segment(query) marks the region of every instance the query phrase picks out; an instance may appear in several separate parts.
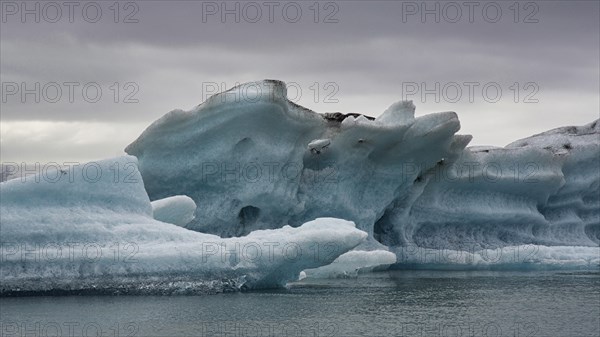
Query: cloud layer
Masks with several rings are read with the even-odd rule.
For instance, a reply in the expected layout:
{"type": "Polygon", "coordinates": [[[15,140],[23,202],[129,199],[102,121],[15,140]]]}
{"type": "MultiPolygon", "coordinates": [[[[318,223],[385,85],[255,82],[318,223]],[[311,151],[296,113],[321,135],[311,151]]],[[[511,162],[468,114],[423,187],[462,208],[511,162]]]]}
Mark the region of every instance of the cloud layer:
{"type": "Polygon", "coordinates": [[[600,9],[597,1],[504,2],[424,2],[352,1],[324,2],[250,2],[155,1],[121,2],[117,9],[112,2],[76,2],[71,14],[64,3],[56,1],[60,10],[43,2],[2,2],[0,68],[2,76],[1,161],[83,161],[116,155],[156,118],[175,108],[191,109],[216,90],[229,88],[241,82],[272,78],[289,82],[293,101],[320,112],[334,111],[357,112],[377,116],[396,100],[414,99],[418,114],[451,110],[457,112],[463,124],[462,132],[475,135],[473,144],[505,145],[515,139],[558,126],[586,124],[599,116],[600,9]]]}

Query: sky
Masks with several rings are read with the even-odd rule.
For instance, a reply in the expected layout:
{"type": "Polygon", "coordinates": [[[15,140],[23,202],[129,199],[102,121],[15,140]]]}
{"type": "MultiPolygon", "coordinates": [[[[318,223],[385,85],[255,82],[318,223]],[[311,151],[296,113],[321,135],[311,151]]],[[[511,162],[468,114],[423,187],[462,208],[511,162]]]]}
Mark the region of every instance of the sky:
{"type": "Polygon", "coordinates": [[[290,100],[318,112],[356,112],[376,117],[397,100],[410,99],[415,103],[418,115],[443,111],[455,111],[461,121],[461,134],[473,134],[471,145],[502,145],[558,126],[587,124],[600,117],[600,1],[320,1],[256,1],[135,1],[55,2],[2,0],[0,11],[0,75],[3,89],[0,110],[0,162],[81,162],[117,156],[152,122],[172,109],[191,109],[215,93],[249,81],[274,78],[288,83],[290,100]]]}

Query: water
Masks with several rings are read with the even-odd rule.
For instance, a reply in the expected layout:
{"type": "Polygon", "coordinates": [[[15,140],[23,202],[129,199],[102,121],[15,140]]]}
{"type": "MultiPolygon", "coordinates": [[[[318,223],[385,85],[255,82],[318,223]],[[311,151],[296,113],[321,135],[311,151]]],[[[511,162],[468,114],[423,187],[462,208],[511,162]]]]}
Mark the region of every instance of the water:
{"type": "Polygon", "coordinates": [[[307,281],[298,283],[285,290],[233,293],[204,296],[85,296],[6,298],[0,299],[2,336],[165,336],[395,336],[600,336],[600,272],[505,272],[391,271],[364,275],[354,279],[307,281]]]}

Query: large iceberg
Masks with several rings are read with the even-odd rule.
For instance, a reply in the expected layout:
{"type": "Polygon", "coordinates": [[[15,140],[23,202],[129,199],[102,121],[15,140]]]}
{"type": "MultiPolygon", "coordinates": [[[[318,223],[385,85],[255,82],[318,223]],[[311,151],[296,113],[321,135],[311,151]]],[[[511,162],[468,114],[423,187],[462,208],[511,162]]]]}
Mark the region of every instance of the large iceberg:
{"type": "Polygon", "coordinates": [[[467,147],[472,136],[456,134],[461,126],[455,113],[447,112],[415,117],[413,102],[397,102],[376,118],[350,113],[317,113],[290,102],[283,82],[269,80],[242,85],[214,96],[191,111],[174,110],[153,123],[125,150],[130,156],[45,171],[37,175],[11,179],[0,184],[0,226],[2,237],[0,249],[0,282],[2,295],[37,293],[203,293],[253,288],[280,287],[300,277],[350,277],[366,271],[394,268],[599,268],[600,256],[600,122],[556,129],[514,142],[505,147],[467,147]]]}
{"type": "MultiPolygon", "coordinates": [[[[258,229],[271,229],[289,225],[296,227],[315,217],[332,217],[348,219],[370,235],[357,250],[390,250],[397,255],[399,265],[431,264],[431,259],[408,256],[406,252],[452,251],[469,253],[470,258],[458,259],[450,264],[488,265],[489,261],[480,255],[535,247],[537,256],[527,261],[563,265],[571,260],[577,265],[597,265],[600,260],[600,122],[596,121],[585,126],[560,128],[515,142],[505,147],[467,147],[472,136],[455,134],[461,126],[454,111],[415,117],[413,102],[397,102],[376,118],[355,114],[330,113],[319,114],[287,100],[285,83],[266,80],[242,85],[214,96],[190,111],[174,110],[153,123],[125,151],[137,157],[146,188],[152,200],[179,194],[189,195],[198,205],[194,220],[185,226],[190,229],[228,237],[242,236],[258,229]]],[[[514,264],[517,260],[505,257],[496,261],[504,265],[514,264]]]]}
{"type": "Polygon", "coordinates": [[[217,236],[193,231],[154,219],[152,206],[144,188],[135,157],[126,156],[76,166],[12,180],[0,184],[2,244],[1,248],[0,279],[2,295],[15,295],[31,293],[195,293],[216,292],[246,288],[279,287],[297,279],[302,270],[329,264],[342,254],[358,246],[368,234],[355,228],[352,222],[337,219],[323,218],[308,222],[296,228],[285,226],[279,229],[255,231],[244,237],[223,239],[217,236]]]}

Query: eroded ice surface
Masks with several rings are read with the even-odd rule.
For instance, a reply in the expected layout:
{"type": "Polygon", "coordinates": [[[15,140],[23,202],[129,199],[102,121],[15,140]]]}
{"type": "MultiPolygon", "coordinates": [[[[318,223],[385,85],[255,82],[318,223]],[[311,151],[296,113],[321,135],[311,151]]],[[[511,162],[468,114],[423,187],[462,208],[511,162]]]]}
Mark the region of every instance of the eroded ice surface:
{"type": "Polygon", "coordinates": [[[395,104],[376,120],[338,114],[321,115],[287,101],[285,84],[275,81],[264,81],[236,88],[214,96],[191,111],[174,110],[156,121],[125,151],[138,157],[146,188],[152,200],[179,194],[189,195],[199,206],[194,219],[187,228],[227,236],[244,235],[256,229],[277,228],[286,224],[297,226],[311,219],[316,215],[352,219],[360,229],[372,234],[375,223],[393,201],[406,195],[413,187],[415,179],[434,167],[443,159],[451,161],[459,156],[471,137],[454,135],[459,128],[458,118],[453,111],[414,118],[414,106],[409,101],[395,104]],[[262,92],[252,96],[252,101],[246,98],[247,87],[262,92]]]}
{"type": "Polygon", "coordinates": [[[542,261],[546,246],[580,246],[595,247],[589,253],[598,256],[600,218],[600,144],[598,123],[593,123],[577,128],[562,128],[516,142],[504,148],[478,148],[466,149],[455,163],[441,166],[423,177],[421,189],[414,200],[395,202],[375,225],[376,238],[390,247],[400,247],[415,246],[424,248],[472,251],[510,247],[514,248],[524,244],[541,246],[536,252],[542,261]],[[566,134],[564,130],[578,130],[566,134]]]}
{"type": "Polygon", "coordinates": [[[277,287],[297,278],[301,270],[328,264],[363,241],[367,234],[355,228],[353,222],[329,218],[323,218],[308,222],[297,228],[286,226],[278,229],[255,231],[244,237],[224,239],[214,235],[200,233],[153,219],[151,203],[144,189],[135,157],[127,156],[75,167],[67,171],[47,172],[44,178],[28,176],[25,182],[17,179],[0,184],[2,243],[2,259],[0,263],[0,280],[3,294],[22,294],[32,292],[170,293],[199,293],[262,287],[277,287]],[[336,248],[323,253],[319,248],[332,245],[336,248]],[[116,166],[129,174],[114,175],[116,166]]]}
{"type": "MultiPolygon", "coordinates": [[[[368,242],[358,248],[365,250],[389,250],[397,254],[399,264],[431,264],[428,258],[407,258],[405,250],[470,252],[474,257],[454,264],[478,264],[476,255],[536,246],[535,263],[563,265],[572,260],[576,266],[596,260],[600,238],[600,126],[598,121],[579,127],[560,128],[518,141],[505,147],[466,147],[472,136],[456,134],[460,126],[456,113],[447,112],[415,117],[413,102],[397,102],[375,119],[356,114],[327,113],[319,114],[287,101],[285,84],[277,81],[263,81],[240,86],[212,97],[191,111],[174,110],[153,123],[126,151],[138,157],[147,192],[153,200],[176,194],[187,194],[199,205],[195,218],[186,228],[227,236],[240,236],[257,229],[277,228],[287,224],[297,226],[315,217],[328,216],[351,220],[369,234],[368,242]],[[250,89],[253,95],[243,94],[250,89]]],[[[519,259],[498,262],[508,266],[519,259]]]]}

